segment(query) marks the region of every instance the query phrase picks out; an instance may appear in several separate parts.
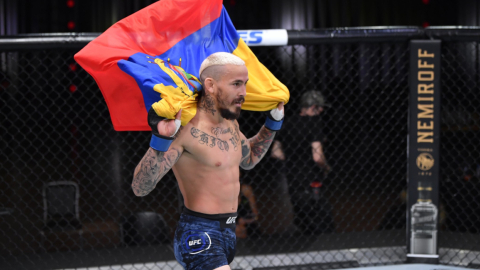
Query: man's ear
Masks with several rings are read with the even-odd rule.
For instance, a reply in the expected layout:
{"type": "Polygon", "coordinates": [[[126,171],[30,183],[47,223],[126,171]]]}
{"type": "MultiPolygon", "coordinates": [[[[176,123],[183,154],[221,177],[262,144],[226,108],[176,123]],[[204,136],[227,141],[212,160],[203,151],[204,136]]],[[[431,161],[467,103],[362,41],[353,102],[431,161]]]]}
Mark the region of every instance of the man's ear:
{"type": "Polygon", "coordinates": [[[214,90],[215,82],[213,78],[206,78],[204,84],[204,90],[208,92],[209,93],[213,94],[214,90]]]}

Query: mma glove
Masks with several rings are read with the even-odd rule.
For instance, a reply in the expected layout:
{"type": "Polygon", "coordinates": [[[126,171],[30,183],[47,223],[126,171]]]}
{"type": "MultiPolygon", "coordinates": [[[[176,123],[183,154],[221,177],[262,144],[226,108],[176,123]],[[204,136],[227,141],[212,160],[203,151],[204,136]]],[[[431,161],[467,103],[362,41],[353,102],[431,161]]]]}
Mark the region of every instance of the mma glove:
{"type": "Polygon", "coordinates": [[[150,143],[150,147],[158,151],[166,152],[169,148],[174,139],[174,137],[181,125],[181,121],[177,119],[173,120],[175,121],[176,129],[174,133],[171,137],[161,135],[158,130],[158,124],[160,121],[169,120],[165,118],[157,115],[157,114],[153,108],[150,108],[148,115],[148,123],[152,130],[152,137],[150,143]]]}
{"type": "Polygon", "coordinates": [[[268,113],[267,116],[265,123],[265,127],[272,131],[277,131],[281,129],[284,119],[284,109],[280,110],[277,108],[275,108],[268,113]]]}

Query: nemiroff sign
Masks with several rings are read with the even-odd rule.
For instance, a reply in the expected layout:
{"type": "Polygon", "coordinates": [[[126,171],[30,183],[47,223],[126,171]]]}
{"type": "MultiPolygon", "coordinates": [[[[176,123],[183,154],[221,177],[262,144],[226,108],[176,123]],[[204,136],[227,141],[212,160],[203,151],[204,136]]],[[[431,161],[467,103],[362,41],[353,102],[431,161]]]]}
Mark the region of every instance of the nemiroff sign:
{"type": "MultiPolygon", "coordinates": [[[[440,113],[441,84],[440,80],[441,68],[441,42],[437,40],[414,40],[410,42],[410,76],[409,80],[410,90],[409,115],[408,160],[408,188],[407,229],[408,241],[412,241],[412,206],[415,204],[425,204],[429,201],[438,210],[439,176],[440,155],[439,148],[441,116],[440,113]],[[428,195],[428,200],[424,197],[428,195]]],[[[428,243],[429,236],[418,233],[419,240],[420,245],[428,243]]],[[[438,223],[436,216],[434,223],[438,223]]],[[[410,254],[415,251],[409,250],[410,254]]],[[[410,247],[410,243],[406,246],[410,247]]]]}

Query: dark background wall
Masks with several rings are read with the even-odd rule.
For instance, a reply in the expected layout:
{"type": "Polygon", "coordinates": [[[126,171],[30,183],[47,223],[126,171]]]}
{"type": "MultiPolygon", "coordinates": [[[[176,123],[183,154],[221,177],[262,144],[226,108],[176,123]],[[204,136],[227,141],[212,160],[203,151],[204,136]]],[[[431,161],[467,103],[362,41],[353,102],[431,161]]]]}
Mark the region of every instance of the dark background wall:
{"type": "MultiPolygon", "coordinates": [[[[480,3],[474,0],[405,0],[401,1],[391,0],[269,0],[262,1],[250,0],[225,0],[224,4],[234,24],[237,29],[265,29],[274,28],[297,29],[393,25],[431,26],[440,25],[479,25],[479,15],[480,3]]],[[[0,0],[0,35],[61,32],[102,32],[117,21],[156,1],[153,0],[53,0],[0,0]]]]}

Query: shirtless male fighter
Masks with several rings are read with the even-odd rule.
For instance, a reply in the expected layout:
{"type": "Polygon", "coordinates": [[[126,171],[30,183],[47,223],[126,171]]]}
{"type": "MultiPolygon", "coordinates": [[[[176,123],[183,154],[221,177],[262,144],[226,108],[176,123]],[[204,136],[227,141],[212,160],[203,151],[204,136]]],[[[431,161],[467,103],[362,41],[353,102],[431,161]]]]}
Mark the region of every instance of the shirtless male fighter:
{"type": "Polygon", "coordinates": [[[203,84],[203,89],[199,94],[197,113],[189,123],[179,129],[181,110],[176,116],[176,120],[163,120],[151,108],[148,119],[153,133],[150,147],[135,169],[132,188],[136,196],[144,196],[154,189],[156,185],[169,170],[173,170],[183,197],[185,208],[181,216],[175,233],[174,248],[176,260],[186,269],[230,269],[229,265],[234,258],[236,241],[235,230],[235,220],[237,216],[238,198],[240,189],[239,176],[239,166],[245,169],[251,169],[262,159],[272,142],[276,131],[280,129],[283,121],[283,102],[268,114],[265,124],[255,137],[248,139],[241,133],[237,122],[246,93],[246,85],[248,81],[248,71],[243,60],[232,54],[220,52],[211,55],[204,60],[200,68],[200,80],[203,84]]]}

